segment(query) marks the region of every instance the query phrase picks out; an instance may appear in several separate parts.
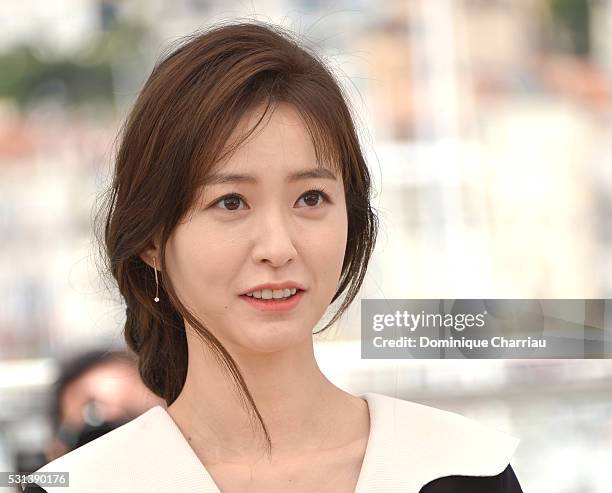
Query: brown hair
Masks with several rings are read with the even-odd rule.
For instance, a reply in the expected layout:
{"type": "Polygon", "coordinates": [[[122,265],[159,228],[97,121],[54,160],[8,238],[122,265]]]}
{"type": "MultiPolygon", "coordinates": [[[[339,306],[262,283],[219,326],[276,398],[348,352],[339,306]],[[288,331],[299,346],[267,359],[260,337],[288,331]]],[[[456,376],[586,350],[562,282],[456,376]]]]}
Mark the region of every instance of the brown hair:
{"type": "Polygon", "coordinates": [[[339,309],[320,332],[327,329],[346,311],[361,287],[377,237],[378,219],[370,204],[371,184],[369,174],[346,98],[331,72],[314,53],[303,47],[285,29],[257,21],[216,25],[191,35],[174,51],[156,64],[135,102],[123,126],[112,179],[99,212],[103,222],[98,232],[106,269],[111,273],[126,304],[125,338],[128,346],[138,357],[140,374],[145,384],[170,405],[179,395],[186,379],[188,358],[184,319],[195,329],[233,381],[248,410],[255,414],[263,430],[269,452],[272,445],[267,429],[235,361],[219,341],[178,299],[165,266],[165,245],[175,226],[188,213],[213,166],[235,150],[250,136],[274,103],[285,102],[297,107],[309,131],[319,163],[329,162],[342,176],[347,207],[348,236],[339,285],[331,303],[347,292],[339,309]],[[265,111],[254,127],[238,142],[226,148],[231,133],[244,113],[265,102],[265,111]],[[160,272],[159,303],[154,303],[155,287],[154,271],[138,256],[155,242],[159,240],[160,272]]]}

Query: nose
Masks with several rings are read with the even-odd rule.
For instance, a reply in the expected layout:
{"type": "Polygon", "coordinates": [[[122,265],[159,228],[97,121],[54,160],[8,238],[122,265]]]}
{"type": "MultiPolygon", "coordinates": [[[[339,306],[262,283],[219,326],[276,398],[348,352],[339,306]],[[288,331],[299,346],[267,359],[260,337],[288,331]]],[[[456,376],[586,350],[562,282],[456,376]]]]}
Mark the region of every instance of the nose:
{"type": "Polygon", "coordinates": [[[256,263],[266,262],[275,267],[280,267],[287,263],[296,257],[297,253],[294,242],[295,232],[290,223],[290,219],[286,217],[281,211],[273,211],[267,210],[255,224],[255,244],[253,248],[253,258],[256,263]]]}

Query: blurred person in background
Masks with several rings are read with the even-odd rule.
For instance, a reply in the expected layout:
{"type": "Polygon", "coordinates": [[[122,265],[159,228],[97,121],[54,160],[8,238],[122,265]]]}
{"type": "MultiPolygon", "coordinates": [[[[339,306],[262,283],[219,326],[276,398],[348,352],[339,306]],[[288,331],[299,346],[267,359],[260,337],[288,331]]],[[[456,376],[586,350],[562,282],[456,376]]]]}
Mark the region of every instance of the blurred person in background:
{"type": "Polygon", "coordinates": [[[156,405],[163,405],[163,401],[149,391],[140,378],[134,361],[126,352],[97,349],[69,357],[61,365],[60,372],[54,388],[51,405],[51,416],[53,424],[54,437],[44,451],[49,462],[125,423],[156,405]]]}

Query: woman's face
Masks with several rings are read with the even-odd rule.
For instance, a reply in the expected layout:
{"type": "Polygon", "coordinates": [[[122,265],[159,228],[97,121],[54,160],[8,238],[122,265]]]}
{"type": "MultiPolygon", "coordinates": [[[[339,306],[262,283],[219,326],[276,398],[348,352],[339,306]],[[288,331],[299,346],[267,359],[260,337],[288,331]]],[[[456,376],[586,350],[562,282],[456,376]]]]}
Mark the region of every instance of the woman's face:
{"type": "MultiPolygon", "coordinates": [[[[214,170],[215,175],[246,175],[252,178],[206,185],[188,217],[176,227],[167,244],[167,269],[181,299],[223,343],[248,351],[264,353],[281,350],[311,337],[311,331],[323,315],[337,289],[346,246],[348,224],[342,177],[327,168],[336,178],[312,177],[289,179],[294,173],[316,169],[315,152],[308,131],[293,106],[281,102],[272,114],[231,157],[214,170]],[[262,311],[246,300],[244,294],[260,284],[294,281],[305,289],[296,305],[291,309],[280,311],[262,311]],[[324,193],[311,191],[324,188],[324,193]]],[[[253,125],[260,114],[261,108],[245,117],[234,132],[242,132],[253,125]]]]}

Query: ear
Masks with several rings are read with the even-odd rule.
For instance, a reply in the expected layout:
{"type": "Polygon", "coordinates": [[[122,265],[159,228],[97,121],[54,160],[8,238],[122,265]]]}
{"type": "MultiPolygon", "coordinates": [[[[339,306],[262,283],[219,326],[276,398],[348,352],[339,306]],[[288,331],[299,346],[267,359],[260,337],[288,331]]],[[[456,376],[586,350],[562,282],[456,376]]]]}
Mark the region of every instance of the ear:
{"type": "Polygon", "coordinates": [[[158,243],[157,238],[150,243],[149,247],[142,251],[139,255],[142,260],[153,269],[156,265],[157,270],[160,271],[161,269],[161,263],[160,259],[158,243]]]}

